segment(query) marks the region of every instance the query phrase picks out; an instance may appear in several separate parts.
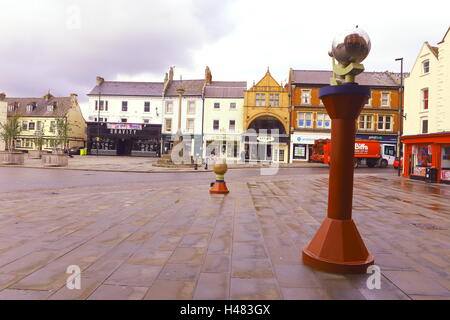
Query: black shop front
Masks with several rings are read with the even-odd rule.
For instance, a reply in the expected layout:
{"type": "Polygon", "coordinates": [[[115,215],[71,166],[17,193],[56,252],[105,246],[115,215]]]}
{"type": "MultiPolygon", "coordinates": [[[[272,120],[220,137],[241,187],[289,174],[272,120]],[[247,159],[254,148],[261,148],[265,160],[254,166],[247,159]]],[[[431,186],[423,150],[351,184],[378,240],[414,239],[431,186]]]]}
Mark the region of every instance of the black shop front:
{"type": "Polygon", "coordinates": [[[130,156],[155,157],[159,157],[161,150],[161,125],[155,124],[112,123],[105,123],[87,122],[88,153],[92,155],[107,155],[130,156]]]}

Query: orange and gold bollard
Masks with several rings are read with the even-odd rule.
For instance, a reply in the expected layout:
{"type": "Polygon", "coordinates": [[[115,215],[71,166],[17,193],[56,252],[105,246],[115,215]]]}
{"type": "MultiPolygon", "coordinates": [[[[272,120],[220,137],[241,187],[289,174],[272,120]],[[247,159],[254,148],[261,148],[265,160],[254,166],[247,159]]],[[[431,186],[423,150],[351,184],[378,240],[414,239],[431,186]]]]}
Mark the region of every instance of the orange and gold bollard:
{"type": "Polygon", "coordinates": [[[224,174],[227,172],[228,168],[226,163],[216,163],[213,169],[216,175],[216,180],[210,191],[211,194],[227,194],[230,192],[229,191],[224,180],[224,174]]]}

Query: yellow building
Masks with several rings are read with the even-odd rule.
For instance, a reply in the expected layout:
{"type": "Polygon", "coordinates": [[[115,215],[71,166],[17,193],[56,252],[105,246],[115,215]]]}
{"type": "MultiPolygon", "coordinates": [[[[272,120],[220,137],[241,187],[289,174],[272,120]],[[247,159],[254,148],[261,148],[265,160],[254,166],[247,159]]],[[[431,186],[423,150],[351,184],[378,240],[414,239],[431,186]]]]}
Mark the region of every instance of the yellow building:
{"type": "Polygon", "coordinates": [[[7,116],[18,115],[22,130],[16,141],[16,149],[25,151],[38,149],[37,142],[37,137],[42,135],[43,141],[42,150],[52,150],[57,135],[56,131],[57,118],[66,117],[70,127],[68,148],[85,145],[86,137],[86,124],[81,112],[77,99],[77,95],[73,94],[69,97],[54,97],[49,93],[41,98],[14,98],[6,97],[4,94],[0,95],[0,100],[7,103],[7,116]]]}
{"type": "Polygon", "coordinates": [[[245,92],[244,99],[244,130],[248,132],[245,143],[245,155],[246,161],[273,162],[288,163],[289,129],[289,102],[288,89],[281,86],[272,76],[268,69],[266,74],[260,81],[245,92]]]}

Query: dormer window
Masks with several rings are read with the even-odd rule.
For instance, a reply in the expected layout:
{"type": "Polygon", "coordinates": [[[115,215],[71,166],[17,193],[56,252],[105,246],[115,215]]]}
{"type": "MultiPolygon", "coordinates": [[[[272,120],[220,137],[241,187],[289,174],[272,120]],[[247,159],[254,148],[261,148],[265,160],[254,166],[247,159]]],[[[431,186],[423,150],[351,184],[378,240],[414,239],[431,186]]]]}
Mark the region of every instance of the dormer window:
{"type": "Polygon", "coordinates": [[[54,108],[54,106],[52,105],[48,105],[47,108],[48,113],[49,112],[53,112],[54,108]]]}
{"type": "Polygon", "coordinates": [[[14,112],[16,109],[14,104],[10,104],[9,106],[8,104],[8,111],[10,112],[14,112]]]}
{"type": "Polygon", "coordinates": [[[31,112],[35,110],[36,106],[36,102],[32,102],[32,103],[27,105],[26,111],[29,112],[31,112]]]}

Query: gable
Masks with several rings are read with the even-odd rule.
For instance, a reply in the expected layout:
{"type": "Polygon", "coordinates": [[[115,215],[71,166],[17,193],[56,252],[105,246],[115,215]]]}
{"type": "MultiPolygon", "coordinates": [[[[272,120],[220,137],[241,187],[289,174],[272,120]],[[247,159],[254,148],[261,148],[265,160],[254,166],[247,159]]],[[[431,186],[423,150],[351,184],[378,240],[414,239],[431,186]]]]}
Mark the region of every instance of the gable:
{"type": "Polygon", "coordinates": [[[274,79],[270,73],[271,72],[266,72],[265,76],[254,86],[255,90],[257,87],[281,87],[279,83],[274,79]]]}
{"type": "Polygon", "coordinates": [[[422,62],[427,59],[430,60],[430,63],[433,67],[433,63],[438,61],[438,60],[435,54],[432,50],[430,46],[426,41],[422,46],[420,51],[416,59],[412,69],[411,71],[411,75],[417,74],[418,75],[422,74],[422,62]]]}

